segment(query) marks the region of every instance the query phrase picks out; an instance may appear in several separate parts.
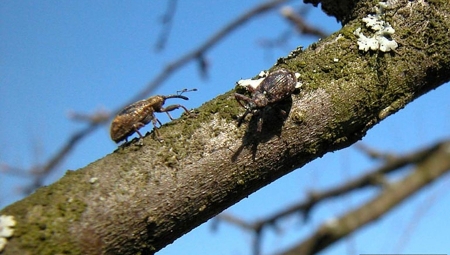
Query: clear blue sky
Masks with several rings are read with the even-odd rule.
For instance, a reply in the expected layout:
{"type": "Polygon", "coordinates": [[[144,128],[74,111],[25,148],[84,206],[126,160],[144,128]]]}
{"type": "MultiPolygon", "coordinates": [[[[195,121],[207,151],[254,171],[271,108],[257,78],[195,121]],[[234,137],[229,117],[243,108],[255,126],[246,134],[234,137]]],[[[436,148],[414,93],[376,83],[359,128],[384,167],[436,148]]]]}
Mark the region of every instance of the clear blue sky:
{"type": "MultiPolygon", "coordinates": [[[[113,110],[135,96],[169,62],[197,46],[226,24],[261,1],[179,1],[173,27],[165,50],[157,54],[153,49],[163,27],[159,22],[166,9],[166,1],[19,1],[5,0],[0,3],[0,163],[26,169],[33,165],[45,162],[59,149],[70,135],[84,127],[84,124],[76,123],[66,118],[69,111],[91,113],[98,109],[113,110]]],[[[209,79],[201,79],[195,62],[191,63],[177,72],[158,89],[154,94],[170,94],[184,88],[196,88],[200,91],[188,94],[191,100],[184,105],[192,109],[233,88],[237,80],[254,76],[262,70],[270,68],[279,56],[285,56],[298,45],[307,46],[317,39],[295,36],[282,48],[266,50],[258,46],[258,40],[276,37],[290,28],[276,11],[253,20],[222,41],[206,55],[210,64],[209,79]]],[[[394,253],[447,253],[450,249],[446,225],[450,210],[449,181],[448,177],[418,195],[376,223],[327,250],[322,254],[394,253]],[[404,233],[412,223],[412,232],[409,236],[404,233]],[[424,211],[419,221],[415,213],[424,211]],[[427,205],[435,197],[435,202],[427,205]]],[[[331,186],[374,167],[374,162],[369,161],[353,147],[345,150],[327,155],[284,177],[232,207],[227,211],[250,220],[263,217],[291,203],[302,199],[307,191],[331,186]]],[[[445,85],[417,100],[370,131],[362,142],[377,149],[400,153],[409,151],[449,136],[450,124],[449,98],[450,88],[445,85]]],[[[221,224],[218,232],[210,232],[211,223],[206,223],[178,240],[158,254],[250,254],[251,235],[232,226],[221,224]]],[[[371,195],[373,191],[369,190],[360,195],[348,197],[323,204],[313,211],[311,221],[305,224],[297,217],[281,223],[282,233],[278,235],[268,230],[263,243],[263,250],[266,254],[292,245],[324,220],[341,214],[371,195]]],[[[47,185],[60,178],[67,169],[76,170],[112,152],[117,147],[109,138],[109,126],[104,126],[81,142],[66,161],[46,181],[47,185]]],[[[0,208],[22,198],[18,189],[27,183],[19,176],[0,174],[0,208]]],[[[339,29],[340,25],[313,7],[307,18],[312,22],[320,22],[325,30],[330,33],[339,29]]],[[[167,120],[164,115],[159,115],[162,122],[167,120]]]]}

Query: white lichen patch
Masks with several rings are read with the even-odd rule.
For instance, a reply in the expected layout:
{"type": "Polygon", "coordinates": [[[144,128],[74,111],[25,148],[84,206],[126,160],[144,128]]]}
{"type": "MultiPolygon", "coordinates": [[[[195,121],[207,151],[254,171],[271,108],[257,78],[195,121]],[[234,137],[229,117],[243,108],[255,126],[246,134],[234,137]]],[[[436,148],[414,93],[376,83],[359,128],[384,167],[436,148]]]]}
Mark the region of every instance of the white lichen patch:
{"type": "Polygon", "coordinates": [[[97,182],[98,180],[98,178],[97,177],[93,177],[89,179],[89,183],[93,184],[97,182]]]}
{"type": "Polygon", "coordinates": [[[258,87],[259,85],[265,78],[260,78],[255,80],[249,79],[243,79],[238,81],[237,84],[238,85],[243,87],[247,87],[250,86],[254,88],[258,87]]]}
{"type": "Polygon", "coordinates": [[[4,249],[7,243],[7,238],[11,237],[13,235],[14,231],[13,227],[16,225],[16,221],[15,221],[13,216],[5,215],[1,215],[0,218],[0,253],[4,249]]]}
{"type": "MultiPolygon", "coordinates": [[[[270,73],[267,71],[261,71],[258,76],[260,78],[253,80],[255,79],[242,79],[237,82],[237,86],[238,85],[245,88],[249,86],[250,86],[256,89],[267,76],[270,73]]],[[[295,73],[295,77],[297,78],[297,82],[295,88],[300,88],[302,84],[299,80],[300,75],[299,73],[295,73]]]]}
{"type": "Polygon", "coordinates": [[[250,86],[254,88],[258,87],[263,80],[267,77],[268,73],[267,71],[261,71],[258,76],[259,78],[255,80],[251,79],[242,79],[237,82],[237,85],[244,87],[246,87],[250,86]]]}
{"type": "Polygon", "coordinates": [[[295,88],[297,89],[302,87],[302,83],[299,78],[300,78],[300,73],[297,73],[296,71],[295,76],[297,80],[295,88]]]}
{"type": "Polygon", "coordinates": [[[339,41],[340,39],[344,39],[344,36],[341,34],[340,34],[335,38],[335,42],[339,41]]]}
{"type": "Polygon", "coordinates": [[[383,52],[388,52],[397,48],[398,46],[397,42],[390,37],[395,33],[395,29],[387,22],[384,19],[384,11],[390,7],[390,4],[387,2],[379,2],[375,9],[375,14],[370,14],[361,20],[367,25],[365,26],[375,33],[371,36],[365,36],[361,31],[360,27],[355,30],[354,33],[358,37],[357,42],[359,49],[366,52],[370,50],[379,50],[383,52]]]}

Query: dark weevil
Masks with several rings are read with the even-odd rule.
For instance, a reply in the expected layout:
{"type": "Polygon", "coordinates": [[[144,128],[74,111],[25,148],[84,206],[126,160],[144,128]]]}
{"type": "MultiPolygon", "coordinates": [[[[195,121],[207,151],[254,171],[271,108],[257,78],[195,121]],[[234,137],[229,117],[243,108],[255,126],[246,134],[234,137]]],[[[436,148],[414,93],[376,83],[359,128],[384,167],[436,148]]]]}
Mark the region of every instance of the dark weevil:
{"type": "Polygon", "coordinates": [[[189,114],[189,110],[180,104],[170,105],[164,108],[162,107],[166,99],[177,98],[188,100],[188,98],[181,95],[183,92],[196,91],[196,89],[189,90],[183,89],[180,94],[166,96],[160,95],[153,96],[143,100],[134,103],[126,107],[121,111],[118,114],[112,121],[110,129],[110,134],[111,138],[114,142],[118,143],[124,140],[128,142],[127,138],[134,133],[138,133],[139,137],[143,138],[142,134],[138,130],[152,121],[156,134],[158,135],[156,124],[162,125],[160,121],[155,116],[154,112],[165,112],[172,121],[173,119],[169,112],[179,108],[183,108],[185,112],[189,114]]]}
{"type": "Polygon", "coordinates": [[[261,133],[264,114],[264,108],[285,100],[293,93],[296,88],[297,83],[297,79],[294,73],[286,69],[282,68],[268,74],[268,76],[255,88],[251,86],[247,86],[247,90],[252,94],[251,98],[235,92],[235,98],[240,105],[246,109],[246,110],[242,116],[238,118],[238,127],[241,125],[246,116],[250,113],[254,115],[258,115],[257,131],[261,133]],[[245,104],[242,103],[243,100],[245,104]]]}

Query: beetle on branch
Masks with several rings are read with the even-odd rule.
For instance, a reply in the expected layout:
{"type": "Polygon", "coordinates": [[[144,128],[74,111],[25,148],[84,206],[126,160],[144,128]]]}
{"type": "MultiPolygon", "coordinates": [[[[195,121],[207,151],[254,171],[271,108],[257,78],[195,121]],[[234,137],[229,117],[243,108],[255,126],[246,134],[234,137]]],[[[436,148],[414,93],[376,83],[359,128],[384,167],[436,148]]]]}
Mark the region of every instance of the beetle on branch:
{"type": "MultiPolygon", "coordinates": [[[[282,68],[268,74],[268,76],[255,88],[251,86],[246,86],[247,90],[253,94],[251,98],[235,92],[235,98],[240,105],[246,109],[246,110],[242,116],[238,118],[238,127],[241,125],[246,116],[250,113],[254,115],[258,115],[257,131],[261,133],[264,115],[264,109],[267,107],[283,101],[290,97],[296,88],[297,84],[297,79],[295,74],[287,69],[282,68]],[[245,102],[245,105],[241,102],[245,102]]],[[[283,110],[282,113],[286,114],[283,110]]]]}
{"type": "Polygon", "coordinates": [[[185,112],[189,114],[189,112],[187,108],[179,104],[170,105],[164,108],[163,106],[166,99],[177,98],[188,100],[188,98],[180,94],[190,91],[196,91],[196,89],[189,90],[185,89],[176,94],[167,96],[159,95],[153,96],[143,100],[134,103],[124,108],[114,119],[111,124],[110,133],[111,138],[114,142],[118,143],[124,140],[128,142],[127,138],[136,132],[141,139],[143,137],[139,130],[151,121],[157,134],[157,122],[161,127],[161,123],[155,116],[154,112],[165,112],[172,121],[173,119],[169,112],[179,108],[183,108],[185,112]]]}

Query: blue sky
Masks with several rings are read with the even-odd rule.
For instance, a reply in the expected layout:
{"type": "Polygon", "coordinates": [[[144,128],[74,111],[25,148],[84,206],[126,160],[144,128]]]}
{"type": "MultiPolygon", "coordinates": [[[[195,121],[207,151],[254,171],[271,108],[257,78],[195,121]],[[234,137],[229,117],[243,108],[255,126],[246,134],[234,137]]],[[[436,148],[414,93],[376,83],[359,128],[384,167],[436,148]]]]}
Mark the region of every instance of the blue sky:
{"type": "MultiPolygon", "coordinates": [[[[166,1],[7,1],[0,1],[0,100],[0,163],[26,169],[33,165],[46,162],[63,144],[70,135],[84,127],[84,124],[71,121],[66,117],[69,111],[91,113],[99,109],[113,110],[130,100],[170,62],[196,47],[225,25],[261,1],[179,1],[172,30],[164,52],[154,52],[155,44],[163,28],[159,22],[166,9],[166,1]]],[[[215,46],[206,56],[210,66],[207,79],[202,79],[195,62],[188,64],[165,81],[153,94],[171,94],[183,88],[198,88],[197,92],[190,93],[186,107],[193,108],[233,88],[237,80],[251,77],[273,65],[278,57],[285,56],[298,45],[309,46],[316,38],[294,36],[283,47],[269,50],[259,47],[257,42],[263,39],[272,39],[291,28],[276,12],[270,12],[249,22],[215,46]]],[[[327,250],[322,254],[351,253],[447,253],[450,249],[442,223],[447,221],[450,210],[449,181],[448,176],[416,196],[381,220],[327,250]],[[426,205],[426,209],[419,221],[414,214],[426,205]],[[405,231],[415,222],[412,234],[405,236],[405,231]],[[435,196],[437,201],[427,205],[435,196]]],[[[353,147],[342,151],[329,154],[288,175],[250,196],[226,211],[250,220],[262,217],[303,198],[308,190],[329,187],[376,166],[353,147]]],[[[422,97],[371,130],[362,142],[380,150],[399,153],[406,152],[450,136],[449,85],[444,85],[422,97]]],[[[221,224],[217,232],[211,232],[211,224],[207,222],[163,250],[159,254],[250,254],[251,235],[232,226],[221,224]]],[[[326,203],[317,207],[310,222],[305,224],[295,217],[282,223],[283,234],[278,234],[268,231],[263,242],[264,254],[288,247],[302,238],[324,220],[341,214],[374,193],[370,189],[361,194],[326,203]]],[[[60,178],[67,169],[76,170],[112,152],[117,147],[109,138],[109,126],[104,126],[83,140],[70,155],[46,181],[47,185],[60,178]]],[[[0,173],[0,208],[22,198],[19,190],[27,181],[21,177],[0,173]]],[[[306,18],[312,22],[321,22],[323,29],[331,33],[341,28],[334,18],[326,17],[319,9],[312,8],[306,18]]],[[[165,115],[159,115],[160,120],[167,121],[165,115]]],[[[181,115],[179,110],[173,117],[181,115]]]]}

